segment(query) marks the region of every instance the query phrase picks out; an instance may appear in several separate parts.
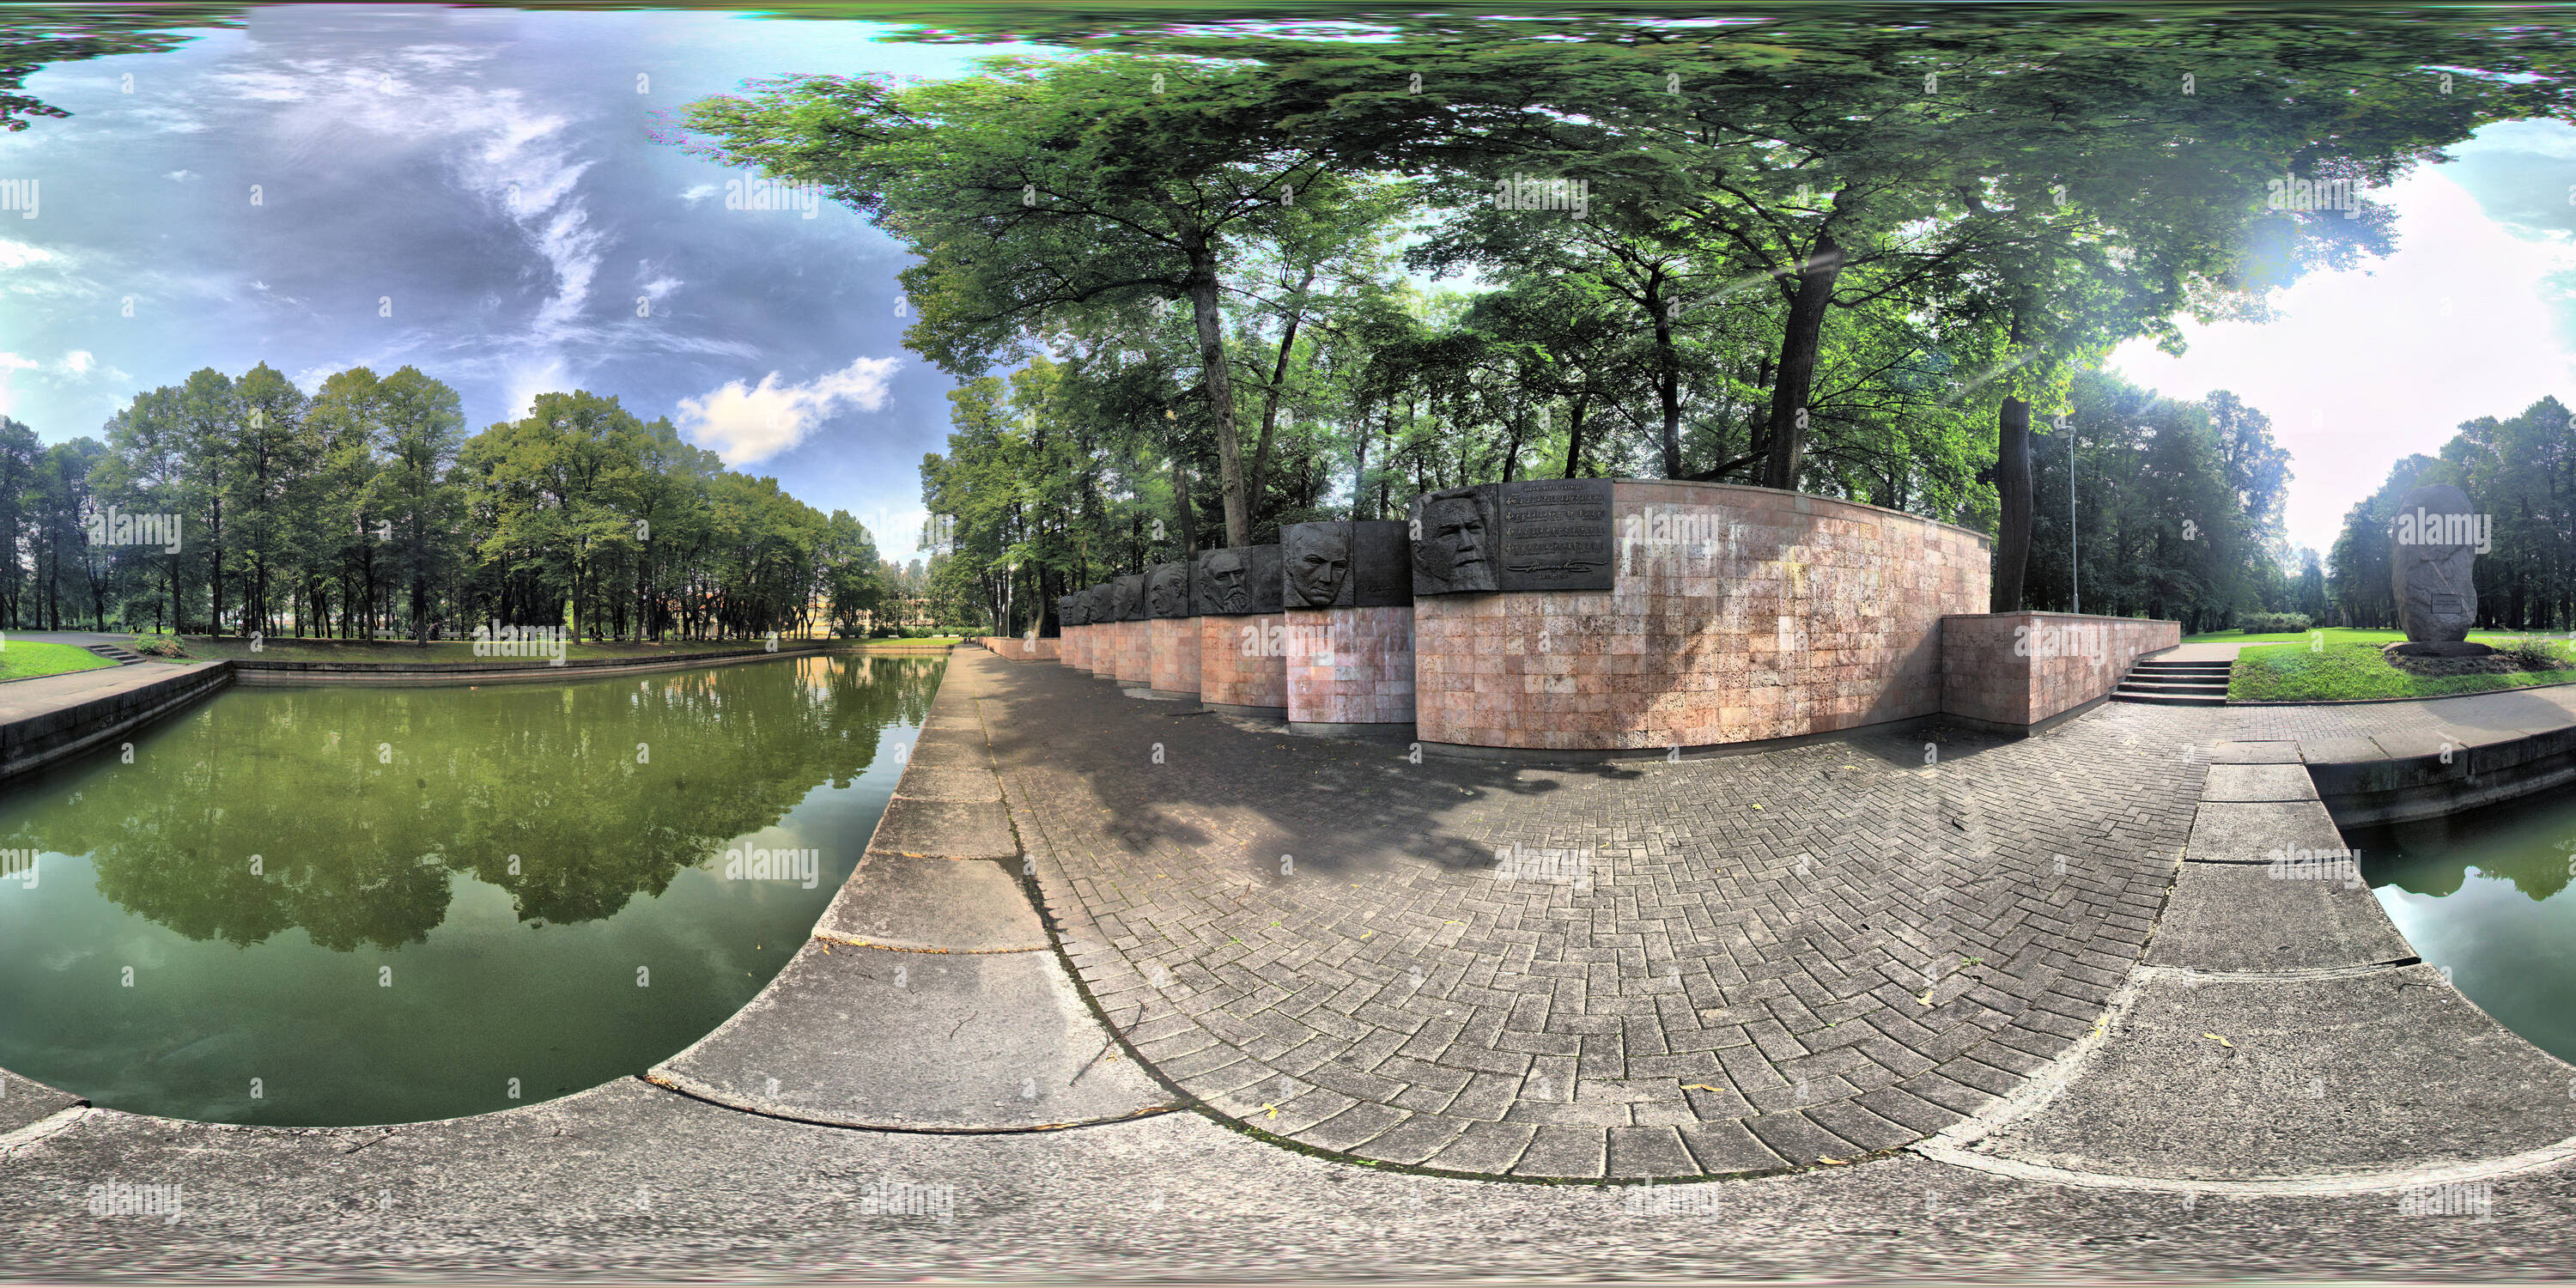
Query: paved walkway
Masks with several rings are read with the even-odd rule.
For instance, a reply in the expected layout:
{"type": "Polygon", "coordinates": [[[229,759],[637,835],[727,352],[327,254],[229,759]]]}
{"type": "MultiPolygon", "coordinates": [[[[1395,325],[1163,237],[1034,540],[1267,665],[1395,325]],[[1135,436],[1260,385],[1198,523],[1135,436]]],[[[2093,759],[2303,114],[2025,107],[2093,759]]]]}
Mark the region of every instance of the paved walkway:
{"type": "Polygon", "coordinates": [[[959,665],[947,683],[977,686],[1021,832],[1087,987],[1138,1053],[1185,1090],[1248,1127],[1316,1148],[1465,1174],[1629,1178],[1741,1173],[1849,1159],[1918,1141],[2012,1089],[2090,1029],[2141,953],[2194,815],[2209,715],[2188,709],[2112,704],[2045,740],[1879,736],[1730,759],[1570,769],[1409,758],[1404,747],[1292,738],[1206,716],[1169,717],[1063,669],[959,665]]]}
{"type": "Polygon", "coordinates": [[[0,726],[83,703],[144,687],[192,669],[185,663],[146,662],[119,666],[108,666],[0,683],[0,726]]]}

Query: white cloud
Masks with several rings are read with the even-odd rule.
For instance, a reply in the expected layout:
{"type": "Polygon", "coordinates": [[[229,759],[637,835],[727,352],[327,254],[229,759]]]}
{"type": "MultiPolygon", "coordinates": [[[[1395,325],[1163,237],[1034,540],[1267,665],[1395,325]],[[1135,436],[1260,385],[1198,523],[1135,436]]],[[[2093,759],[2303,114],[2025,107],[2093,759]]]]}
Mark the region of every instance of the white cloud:
{"type": "Polygon", "coordinates": [[[569,138],[572,119],[531,102],[516,89],[484,87],[463,76],[491,56],[455,46],[421,45],[354,61],[290,60],[277,67],[221,72],[210,78],[239,97],[288,105],[271,118],[288,139],[290,154],[321,157],[346,149],[350,130],[375,135],[379,145],[426,147],[444,164],[458,188],[491,204],[543,264],[550,291],[520,332],[492,335],[496,350],[522,355],[522,367],[561,366],[565,347],[597,331],[585,318],[607,238],[590,217],[578,188],[592,161],[576,158],[569,138]]]}
{"type": "Polygon", "coordinates": [[[189,180],[200,177],[188,169],[182,168],[164,174],[162,177],[170,181],[183,183],[189,180]]]}
{"type": "Polygon", "coordinates": [[[780,384],[777,371],[766,374],[755,388],[734,380],[699,398],[680,399],[680,427],[687,440],[717,452],[730,467],[763,461],[799,444],[838,404],[847,403],[863,411],[876,411],[887,401],[889,377],[899,364],[895,358],[863,358],[805,384],[780,384]]]}
{"type": "Polygon", "coordinates": [[[2227,388],[2271,418],[2276,440],[2291,452],[2295,478],[2287,502],[2286,527],[2293,543],[2328,549],[2348,507],[2379,487],[2396,458],[2437,451],[2463,420],[2512,415],[2546,393],[2566,394],[2576,369],[2563,347],[2546,279],[2576,263],[2567,246],[2519,239],[2484,214],[2475,198],[2438,170],[2425,169],[2402,180],[2383,196],[2400,214],[2397,253],[2346,272],[2314,275],[2279,294],[2275,322],[2183,327],[2191,348],[2177,359],[2139,340],[2116,349],[2110,365],[2141,384],[2184,399],[2227,388]]]}
{"type": "Polygon", "coordinates": [[[8,415],[15,405],[14,377],[18,371],[38,369],[42,364],[14,353],[0,351],[0,415],[8,415]]]}
{"type": "Polygon", "coordinates": [[[94,355],[87,350],[74,350],[68,352],[59,364],[60,369],[67,375],[76,377],[87,374],[95,364],[94,355]]]}
{"type": "Polygon", "coordinates": [[[694,206],[721,190],[718,185],[713,183],[705,183],[690,187],[680,193],[680,199],[689,205],[694,206]]]}
{"type": "Polygon", "coordinates": [[[31,244],[0,238],[0,271],[16,270],[38,264],[52,262],[59,258],[55,252],[31,244]]]}

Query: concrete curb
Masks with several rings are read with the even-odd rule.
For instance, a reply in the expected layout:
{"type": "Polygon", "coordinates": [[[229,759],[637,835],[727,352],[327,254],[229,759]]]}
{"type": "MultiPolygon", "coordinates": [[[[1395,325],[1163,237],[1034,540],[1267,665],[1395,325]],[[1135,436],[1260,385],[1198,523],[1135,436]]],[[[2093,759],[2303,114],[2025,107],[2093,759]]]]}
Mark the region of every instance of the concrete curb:
{"type": "Polygon", "coordinates": [[[2319,879],[2313,855],[2342,856],[2342,839],[2306,771],[2280,744],[2216,744],[2192,837],[2146,951],[2092,1030],[2001,1100],[1912,1148],[1932,1160],[2036,1183],[2154,1192],[2269,1197],[2355,1195],[2479,1181],[2560,1167],[2576,1157],[2576,1108],[2564,1093],[2576,1070],[2509,1031],[2425,965],[2359,880],[2319,879]],[[2282,863],[2255,867],[2267,845],[2282,863]],[[2343,1085],[2343,1099],[2329,1101],[2328,1078],[2343,1085]]]}

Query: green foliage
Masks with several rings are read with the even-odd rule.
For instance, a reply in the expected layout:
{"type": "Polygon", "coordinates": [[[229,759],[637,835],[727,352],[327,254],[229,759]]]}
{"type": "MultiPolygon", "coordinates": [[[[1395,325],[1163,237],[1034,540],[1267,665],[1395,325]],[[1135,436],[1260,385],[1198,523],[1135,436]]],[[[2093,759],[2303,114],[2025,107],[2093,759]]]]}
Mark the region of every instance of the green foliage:
{"type": "Polygon", "coordinates": [[[2303,613],[2254,613],[2242,615],[2238,620],[2240,631],[2245,634],[2301,633],[2310,629],[2311,619],[2303,613]]]}
{"type": "Polygon", "coordinates": [[[2304,644],[2269,645],[2242,649],[2231,674],[2229,698],[2240,701],[2343,701],[2372,698],[2426,697],[2557,683],[2567,678],[2559,669],[2568,663],[2563,645],[2545,645],[2541,650],[2547,664],[2515,672],[2439,676],[2419,675],[2397,669],[2386,660],[2381,642],[2335,640],[2318,649],[2304,644]]]}
{"type": "Polygon", "coordinates": [[[882,561],[870,533],[846,513],[823,514],[781,491],[775,479],[744,477],[681,439],[666,419],[645,423],[610,398],[583,392],[539,394],[529,415],[465,437],[456,391],[410,366],[383,377],[362,366],[333,374],[309,397],[265,364],[236,380],[209,369],[137,396],[108,422],[104,435],[40,449],[28,428],[0,418],[0,534],[21,556],[0,562],[0,622],[12,627],[90,626],[285,637],[463,639],[482,623],[567,626],[581,639],[743,638],[827,628],[852,634],[885,597],[882,561]],[[175,517],[180,547],[126,540],[102,524],[109,514],[175,517]]]}

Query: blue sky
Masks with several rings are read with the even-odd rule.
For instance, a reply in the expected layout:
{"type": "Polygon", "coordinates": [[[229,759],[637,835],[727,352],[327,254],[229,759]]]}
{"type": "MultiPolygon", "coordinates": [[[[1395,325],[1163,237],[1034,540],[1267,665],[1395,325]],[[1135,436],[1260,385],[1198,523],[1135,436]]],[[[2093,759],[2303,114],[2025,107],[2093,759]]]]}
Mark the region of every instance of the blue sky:
{"type": "Polygon", "coordinates": [[[576,387],[614,395],[646,418],[669,414],[688,437],[824,509],[847,508],[874,529],[888,555],[907,554],[920,519],[918,460],[946,443],[949,379],[901,347],[897,247],[854,215],[827,202],[815,213],[726,210],[727,170],[650,141],[654,114],[755,78],[791,73],[961,75],[980,50],[872,42],[879,27],[698,13],[578,13],[294,6],[253,10],[242,30],[205,31],[177,52],[58,64],[28,79],[30,93],[75,115],[0,137],[0,176],[41,178],[38,216],[0,215],[0,408],[52,442],[92,433],[135,393],[208,365],[235,375],[264,360],[310,388],[335,369],[414,365],[460,389],[470,429],[519,415],[534,392],[576,387]]]}
{"type": "Polygon", "coordinates": [[[2285,518],[2292,542],[2327,552],[2349,507],[2379,487],[2395,460],[2411,453],[2435,454],[2463,422],[2483,416],[2510,417],[2546,394],[2576,403],[2576,335],[2569,310],[2576,274],[2576,129],[2556,122],[2512,122],[2488,128],[2450,152],[2452,162],[2422,166],[2389,188],[2369,194],[2397,211],[2399,244],[2393,253],[2339,273],[2313,275],[2277,295],[2275,320],[2262,324],[2184,325],[2190,349],[2177,359],[2138,342],[2115,351],[2112,365],[2139,383],[2183,399],[2227,388],[2268,414],[2295,472],[2285,518]]]}
{"type": "MultiPolygon", "coordinates": [[[[334,369],[415,365],[459,388],[472,429],[519,414],[536,391],[577,387],[610,394],[820,507],[851,510],[899,557],[920,523],[918,461],[946,443],[949,379],[901,347],[897,247],[847,211],[727,211],[725,170],[650,141],[655,114],[753,78],[791,73],[961,75],[984,49],[877,43],[875,26],[710,14],[295,6],[252,10],[242,30],[206,31],[176,52],[59,64],[28,79],[30,92],[75,114],[0,137],[0,178],[41,178],[39,217],[0,213],[0,408],[54,441],[92,433],[136,392],[209,365],[235,374],[265,360],[310,387],[334,369]]],[[[2131,344],[2113,362],[2138,382],[2184,398],[2228,387],[2270,415],[2297,471],[2288,509],[2292,540],[2325,549],[2345,508],[2375,487],[2398,455],[2436,449],[2462,419],[2510,413],[2570,384],[2576,130],[2550,122],[2498,126],[2379,196],[2399,211],[2399,252],[2346,273],[2317,276],[2282,294],[2276,322],[2191,329],[2192,351],[2177,360],[2131,344]]]]}

